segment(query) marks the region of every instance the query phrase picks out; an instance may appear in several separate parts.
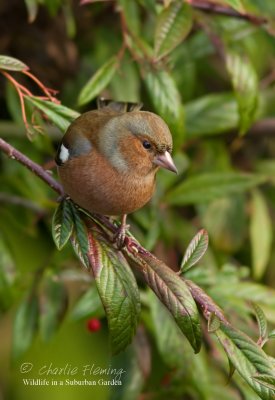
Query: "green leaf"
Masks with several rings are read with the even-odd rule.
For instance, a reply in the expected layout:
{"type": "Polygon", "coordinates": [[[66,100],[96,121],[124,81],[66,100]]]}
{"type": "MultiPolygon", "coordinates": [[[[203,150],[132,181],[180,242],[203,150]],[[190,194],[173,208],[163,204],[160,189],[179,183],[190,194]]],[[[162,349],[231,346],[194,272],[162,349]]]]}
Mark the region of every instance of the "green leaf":
{"type": "Polygon", "coordinates": [[[88,269],[90,268],[90,265],[88,257],[89,247],[88,232],[87,227],[80,215],[78,211],[72,202],[70,202],[71,211],[73,215],[74,225],[73,231],[71,237],[71,243],[76,254],[80,260],[83,265],[88,269]]]}
{"type": "Polygon", "coordinates": [[[71,210],[71,205],[67,200],[63,200],[56,209],[53,217],[52,224],[52,235],[57,248],[60,250],[65,246],[71,236],[73,230],[74,224],[73,214],[71,210]]]}
{"type": "MultiPolygon", "coordinates": [[[[262,285],[250,282],[239,282],[235,280],[231,280],[230,283],[226,282],[221,282],[209,288],[208,292],[210,296],[222,306],[230,309],[234,308],[234,303],[230,306],[232,299],[236,299],[242,302],[244,305],[248,302],[254,302],[258,304],[263,310],[268,320],[275,324],[275,290],[269,287],[262,285]]],[[[252,312],[247,306],[247,313],[252,312]]]]}
{"type": "Polygon", "coordinates": [[[185,363],[184,353],[188,350],[186,345],[187,343],[181,331],[175,322],[172,316],[167,309],[156,296],[153,292],[148,292],[148,305],[149,305],[153,323],[154,330],[154,334],[159,351],[166,365],[170,368],[176,368],[183,367],[185,363]]]}
{"type": "Polygon", "coordinates": [[[16,312],[13,328],[12,345],[12,354],[14,359],[18,358],[26,352],[31,345],[35,334],[37,330],[38,322],[39,309],[38,308],[38,300],[36,295],[32,295],[21,302],[16,312]]]}
{"type": "Polygon", "coordinates": [[[275,339],[275,329],[271,331],[268,335],[268,339],[275,339]]]}
{"type": "Polygon", "coordinates": [[[275,392],[271,389],[261,385],[254,378],[255,374],[266,375],[274,377],[274,369],[269,358],[261,348],[247,336],[243,333],[235,329],[231,326],[222,324],[219,330],[215,332],[230,361],[242,377],[259,396],[264,400],[270,400],[274,399],[275,392]]]}
{"type": "Polygon", "coordinates": [[[245,10],[242,3],[242,0],[223,0],[223,2],[227,4],[234,9],[242,13],[243,12],[245,12],[245,10]]]}
{"type": "Polygon", "coordinates": [[[208,247],[208,232],[203,229],[197,233],[188,246],[184,255],[182,262],[181,261],[180,272],[181,274],[187,271],[201,259],[205,253],[208,247]]]}
{"type": "Polygon", "coordinates": [[[250,227],[250,238],[252,250],[252,260],[253,274],[256,279],[260,279],[263,275],[266,269],[270,256],[271,249],[273,237],[273,232],[271,220],[271,216],[268,210],[268,208],[264,197],[259,190],[254,190],[252,194],[252,204],[250,227]]]}
{"type": "Polygon", "coordinates": [[[140,396],[149,373],[148,368],[150,371],[150,350],[148,340],[142,327],[139,327],[131,345],[124,351],[111,359],[111,368],[115,371],[123,371],[122,366],[124,366],[124,372],[128,371],[122,375],[122,385],[112,386],[107,400],[137,400],[140,396]]]}
{"type": "Polygon", "coordinates": [[[200,211],[202,215],[202,224],[207,230],[211,239],[211,243],[217,250],[229,253],[234,253],[241,248],[246,238],[247,230],[247,222],[246,199],[244,193],[235,193],[229,196],[218,198],[210,203],[200,211]]]}
{"type": "Polygon", "coordinates": [[[28,22],[31,23],[35,21],[38,11],[39,4],[39,0],[25,0],[26,8],[27,6],[28,16],[28,22]]]}
{"type": "Polygon", "coordinates": [[[140,101],[140,79],[138,71],[136,64],[132,62],[131,58],[127,53],[123,58],[120,63],[120,68],[115,74],[110,85],[111,92],[112,94],[112,98],[118,101],[127,102],[131,102],[136,103],[140,101]]]}
{"type": "MultiPolygon", "coordinates": [[[[191,348],[188,344],[186,339],[166,308],[152,292],[148,295],[148,307],[150,308],[153,326],[153,332],[157,347],[161,357],[171,374],[172,381],[178,377],[185,391],[186,385],[191,386],[194,399],[203,399],[208,400],[217,398],[216,393],[218,393],[217,386],[213,384],[212,377],[215,373],[208,360],[203,348],[199,354],[194,355],[191,348]],[[214,393],[214,385],[217,392],[214,393]]],[[[221,399],[233,400],[236,397],[228,397],[226,396],[221,399]]]]}
{"type": "Polygon", "coordinates": [[[265,182],[266,178],[260,175],[235,172],[223,172],[219,173],[213,172],[215,173],[208,173],[202,174],[188,178],[173,189],[168,192],[166,196],[166,200],[169,204],[180,205],[205,203],[230,194],[244,192],[252,188],[265,182]]]}
{"type": "Polygon", "coordinates": [[[141,5],[142,6],[146,9],[154,14],[156,13],[157,4],[156,4],[155,0],[138,0],[138,1],[141,5]]]}
{"type": "Polygon", "coordinates": [[[6,104],[7,108],[12,120],[17,124],[15,125],[23,126],[20,101],[17,90],[16,89],[12,83],[8,81],[6,85],[6,90],[5,94],[6,104]]]}
{"type": "Polygon", "coordinates": [[[239,115],[239,124],[240,134],[245,134],[255,119],[255,114],[257,110],[258,98],[258,80],[257,75],[251,63],[244,57],[236,53],[229,51],[226,55],[226,62],[227,68],[231,77],[238,105],[239,115]]]}
{"type": "Polygon", "coordinates": [[[238,124],[238,113],[236,101],[231,93],[223,93],[221,94],[212,94],[204,96],[190,102],[185,105],[186,129],[186,136],[189,138],[223,133],[229,130],[236,128],[238,124]]]}
{"type": "Polygon", "coordinates": [[[8,269],[3,267],[4,260],[8,260],[9,261],[8,265],[10,266],[11,262],[10,256],[5,252],[4,251],[2,242],[0,240],[0,247],[1,253],[0,260],[1,264],[0,273],[0,317],[5,312],[12,306],[13,302],[13,298],[14,296],[12,284],[10,281],[9,276],[9,271],[8,269]]]}
{"type": "Polygon", "coordinates": [[[268,388],[275,392],[275,378],[274,376],[266,375],[256,375],[252,377],[263,386],[268,388]]]}
{"type": "Polygon", "coordinates": [[[184,132],[184,110],[181,102],[181,98],[174,80],[168,72],[163,70],[159,71],[154,71],[152,70],[147,72],[145,79],[145,83],[150,97],[158,113],[166,122],[174,135],[174,143],[176,147],[183,143],[184,132]]]}
{"type": "Polygon", "coordinates": [[[52,17],[56,16],[58,11],[61,7],[64,2],[61,0],[43,0],[43,4],[47,7],[48,11],[51,16],[52,17]]]}
{"type": "Polygon", "coordinates": [[[100,318],[104,316],[105,312],[102,305],[101,299],[100,299],[96,285],[92,285],[77,302],[74,306],[70,316],[71,320],[77,320],[91,316],[100,318]]]}
{"type": "Polygon", "coordinates": [[[139,14],[139,9],[138,5],[136,1],[122,0],[118,0],[118,3],[120,7],[126,22],[127,27],[133,34],[138,36],[140,33],[140,29],[141,29],[140,25],[139,14]]]}
{"type": "Polygon", "coordinates": [[[177,0],[170,3],[168,7],[164,8],[162,12],[159,15],[157,19],[155,35],[155,48],[154,50],[156,58],[160,59],[171,52],[175,47],[181,43],[191,30],[192,26],[192,10],[189,4],[185,3],[181,0],[177,0]]]}
{"type": "Polygon", "coordinates": [[[132,339],[136,331],[140,309],[140,301],[139,292],[135,278],[130,267],[121,252],[113,250],[104,243],[97,241],[94,237],[90,236],[90,243],[91,247],[90,256],[91,265],[98,290],[100,296],[106,313],[109,328],[112,353],[116,354],[125,349],[132,339]]]}
{"type": "Polygon", "coordinates": [[[22,71],[27,70],[30,68],[28,66],[21,61],[13,57],[8,56],[0,55],[0,69],[12,71],[22,71]]]}
{"type": "Polygon", "coordinates": [[[62,132],[66,131],[72,121],[77,118],[80,114],[77,112],[62,105],[53,102],[48,100],[42,100],[38,97],[34,97],[26,96],[25,98],[32,104],[46,115],[51,122],[59,128],[62,132]]]}
{"type": "Polygon", "coordinates": [[[57,276],[49,276],[44,284],[42,302],[42,308],[43,312],[41,313],[40,322],[40,330],[42,338],[46,342],[50,340],[56,332],[64,317],[68,304],[68,299],[66,290],[63,283],[59,279],[57,276]]]}
{"type": "Polygon", "coordinates": [[[89,102],[98,95],[99,95],[102,90],[109,84],[116,71],[118,67],[118,61],[116,57],[113,57],[106,62],[106,63],[102,65],[92,77],[85,85],[82,89],[79,95],[78,100],[79,105],[83,105],[89,102]]]}
{"type": "Polygon", "coordinates": [[[266,339],[267,335],[267,322],[266,317],[262,309],[255,303],[253,303],[253,306],[255,313],[259,329],[260,339],[262,340],[266,339]]]}
{"type": "Polygon", "coordinates": [[[141,265],[143,276],[148,285],[171,313],[177,324],[190,343],[196,353],[199,352],[201,345],[201,331],[198,311],[195,303],[185,282],[178,275],[159,260],[150,255],[143,254],[141,259],[139,255],[134,256],[129,254],[134,263],[141,265]]]}
{"type": "Polygon", "coordinates": [[[217,316],[216,317],[215,313],[211,313],[207,322],[208,322],[208,331],[209,333],[213,333],[217,331],[220,328],[221,322],[217,316]]]}

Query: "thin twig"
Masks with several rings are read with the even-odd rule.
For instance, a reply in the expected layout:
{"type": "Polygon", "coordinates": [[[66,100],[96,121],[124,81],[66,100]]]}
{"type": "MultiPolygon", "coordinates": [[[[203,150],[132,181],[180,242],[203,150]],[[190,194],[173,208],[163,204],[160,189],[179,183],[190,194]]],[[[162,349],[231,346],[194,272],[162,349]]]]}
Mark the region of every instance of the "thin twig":
{"type": "Polygon", "coordinates": [[[17,92],[19,97],[23,121],[26,128],[27,130],[29,125],[27,119],[25,106],[24,101],[24,96],[22,92],[21,85],[8,73],[4,71],[1,71],[1,72],[14,86],[17,92]]]}
{"type": "Polygon", "coordinates": [[[58,91],[53,89],[50,89],[44,86],[44,84],[36,77],[31,73],[28,71],[25,70],[21,72],[23,73],[33,80],[46,95],[47,96],[46,99],[48,98],[49,99],[53,102],[58,104],[61,102],[53,96],[52,95],[51,93],[56,94],[58,93],[58,91]]]}
{"type": "Polygon", "coordinates": [[[0,192],[0,203],[6,203],[14,205],[18,205],[31,210],[39,214],[45,214],[45,209],[44,209],[37,204],[30,200],[22,197],[13,195],[6,193],[0,192]]]}

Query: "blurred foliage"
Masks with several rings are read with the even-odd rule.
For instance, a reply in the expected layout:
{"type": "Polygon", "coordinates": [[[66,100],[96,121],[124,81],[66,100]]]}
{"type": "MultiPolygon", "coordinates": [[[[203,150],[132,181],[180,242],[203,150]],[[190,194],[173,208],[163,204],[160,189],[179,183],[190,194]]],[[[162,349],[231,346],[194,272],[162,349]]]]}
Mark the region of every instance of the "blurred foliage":
{"type": "MultiPolygon", "coordinates": [[[[70,122],[81,112],[95,108],[97,95],[121,101],[144,102],[144,109],[156,112],[170,125],[174,139],[174,156],[180,175],[174,176],[159,172],[157,193],[149,205],[130,216],[131,231],[143,245],[176,270],[192,237],[202,227],[209,232],[209,249],[199,264],[185,273],[185,277],[200,285],[226,313],[232,324],[258,341],[257,320],[260,327],[259,342],[271,356],[275,356],[274,340],[268,340],[267,333],[275,324],[274,222],[275,218],[275,140],[275,72],[275,3],[271,1],[248,0],[200,1],[162,1],[146,0],[88,1],[32,0],[14,0],[0,4],[1,37],[0,53],[21,59],[8,66],[6,57],[0,57],[0,69],[28,89],[29,94],[5,76],[1,77],[0,136],[45,168],[51,168],[56,146],[70,122]],[[47,90],[41,96],[41,86],[25,73],[25,64],[45,84],[58,90],[62,105],[51,101],[53,94],[47,90]],[[18,89],[23,97],[26,115],[22,115],[18,89]],[[203,4],[209,12],[204,12],[197,4],[203,4]],[[266,330],[264,314],[270,329],[266,330]]],[[[104,319],[104,312],[90,274],[81,266],[70,246],[66,245],[59,253],[51,237],[51,220],[56,204],[56,194],[29,171],[0,153],[0,290],[1,336],[11,337],[11,315],[13,319],[13,350],[9,341],[3,354],[3,366],[8,367],[10,354],[44,362],[38,355],[40,347],[50,349],[66,326],[67,330],[56,346],[63,355],[59,360],[64,365],[74,359],[86,364],[85,351],[81,360],[77,350],[80,345],[71,326],[92,317],[104,319]],[[66,346],[64,339],[67,334],[72,346],[66,346]],[[68,360],[69,349],[75,356],[68,360]]],[[[202,351],[196,355],[165,309],[138,277],[141,295],[141,323],[133,343],[124,352],[113,359],[112,363],[126,370],[122,387],[109,388],[111,399],[204,399],[259,399],[258,395],[235,372],[227,385],[226,358],[214,335],[209,335],[205,325],[202,351]]],[[[0,390],[10,399],[25,399],[21,376],[8,377],[2,368],[0,390]],[[14,383],[19,387],[15,390],[10,389],[14,383]]],[[[95,340],[86,348],[96,353],[95,363],[102,362],[101,353],[106,354],[106,325],[100,333],[104,340],[95,340]]],[[[237,350],[241,347],[233,330],[218,332],[220,342],[227,343],[229,337],[237,350]]],[[[252,368],[239,349],[235,355],[244,374],[252,368]]],[[[267,388],[274,388],[274,384],[262,375],[256,378],[267,388]]],[[[103,388],[94,398],[107,399],[107,390],[103,388]]],[[[67,239],[64,231],[59,238],[60,248],[67,239]]],[[[209,331],[215,331],[217,327],[212,319],[209,331]]],[[[56,349],[49,354],[55,359],[56,349]]]]}

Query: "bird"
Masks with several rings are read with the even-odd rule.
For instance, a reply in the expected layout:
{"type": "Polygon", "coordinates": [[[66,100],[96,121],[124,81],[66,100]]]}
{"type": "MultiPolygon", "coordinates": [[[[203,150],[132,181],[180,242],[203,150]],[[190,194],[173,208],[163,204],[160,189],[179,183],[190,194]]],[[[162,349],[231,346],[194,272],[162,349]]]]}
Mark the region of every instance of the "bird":
{"type": "Polygon", "coordinates": [[[126,222],[127,215],[143,207],[152,197],[155,189],[157,172],[161,167],[177,174],[177,169],[171,155],[172,151],[172,136],[168,126],[161,117],[151,112],[141,110],[142,104],[126,103],[100,99],[98,103],[100,108],[84,113],[74,120],[68,128],[59,145],[55,159],[59,177],[65,192],[76,204],[89,212],[109,216],[122,216],[122,222],[116,236],[118,247],[122,247],[125,238],[126,222]]]}

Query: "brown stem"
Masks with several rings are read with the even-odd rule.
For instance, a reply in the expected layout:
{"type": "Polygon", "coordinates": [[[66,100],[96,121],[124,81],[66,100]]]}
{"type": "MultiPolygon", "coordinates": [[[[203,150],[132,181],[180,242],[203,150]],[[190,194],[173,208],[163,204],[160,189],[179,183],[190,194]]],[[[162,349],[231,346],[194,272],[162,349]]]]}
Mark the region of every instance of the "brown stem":
{"type": "Polygon", "coordinates": [[[21,110],[22,114],[22,119],[27,130],[28,128],[28,123],[26,113],[24,100],[24,96],[22,92],[22,85],[21,85],[8,73],[4,71],[1,71],[1,72],[14,86],[18,94],[20,101],[21,110]]]}
{"type": "Polygon", "coordinates": [[[229,324],[225,317],[222,310],[214,302],[211,297],[210,297],[198,286],[193,282],[189,280],[185,280],[185,282],[189,288],[190,291],[195,301],[200,307],[201,308],[206,319],[208,319],[213,312],[219,319],[219,320],[225,324],[229,324]]]}
{"type": "Polygon", "coordinates": [[[19,162],[26,167],[32,172],[39,177],[45,182],[54,190],[58,193],[63,196],[64,192],[62,186],[46,171],[39,165],[17,150],[11,145],[1,138],[0,139],[0,149],[5,153],[12,159],[14,159],[19,162]]]}
{"type": "Polygon", "coordinates": [[[55,95],[58,91],[45,87],[43,83],[36,77],[33,74],[26,70],[25,70],[21,72],[23,73],[33,80],[46,95],[48,97],[45,97],[49,99],[53,102],[58,104],[61,102],[55,98],[55,97],[51,95],[51,91],[55,95]]]}
{"type": "Polygon", "coordinates": [[[11,195],[7,193],[0,192],[0,203],[5,203],[14,205],[18,205],[31,210],[39,214],[45,214],[45,209],[44,209],[32,201],[18,196],[11,195]]]}

